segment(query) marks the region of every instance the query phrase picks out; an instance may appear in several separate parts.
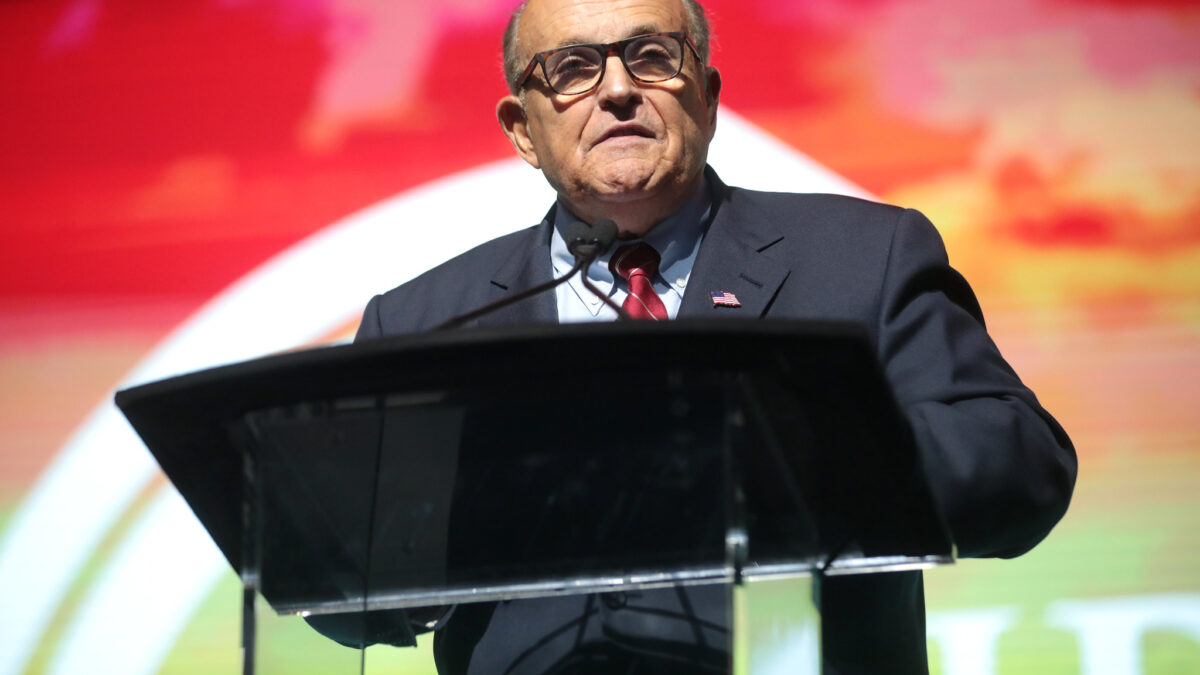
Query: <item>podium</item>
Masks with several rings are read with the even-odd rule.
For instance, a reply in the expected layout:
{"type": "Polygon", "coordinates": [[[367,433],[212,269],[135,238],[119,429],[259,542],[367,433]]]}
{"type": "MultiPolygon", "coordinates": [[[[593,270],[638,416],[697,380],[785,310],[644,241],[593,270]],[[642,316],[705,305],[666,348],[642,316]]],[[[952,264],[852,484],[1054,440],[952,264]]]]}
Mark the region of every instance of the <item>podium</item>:
{"type": "MultiPolygon", "coordinates": [[[[750,321],[677,321],[538,326],[416,335],[277,355],[154,382],[116,393],[116,402],[243,582],[243,672],[256,671],[256,598],[261,596],[276,613],[304,616],[317,630],[346,645],[413,644],[413,634],[478,603],[636,593],[715,586],[728,590],[753,580],[914,570],[952,562],[954,549],[922,476],[915,443],[861,329],[848,324],[750,321]]],[[[714,630],[726,672],[732,671],[737,642],[731,602],[725,604],[725,639],[719,619],[696,622],[714,630]]],[[[669,623],[670,611],[647,612],[669,623]]]]}

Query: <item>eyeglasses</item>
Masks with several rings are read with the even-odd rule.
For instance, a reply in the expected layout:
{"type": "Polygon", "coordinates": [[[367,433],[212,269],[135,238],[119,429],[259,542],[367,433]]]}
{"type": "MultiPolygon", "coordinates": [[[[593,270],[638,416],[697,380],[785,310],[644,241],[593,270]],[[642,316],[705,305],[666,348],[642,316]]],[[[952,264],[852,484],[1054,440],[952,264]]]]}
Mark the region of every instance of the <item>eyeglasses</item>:
{"type": "Polygon", "coordinates": [[[662,82],[678,76],[682,69],[684,54],[683,48],[685,43],[699,62],[700,57],[695,46],[684,32],[663,32],[635,36],[611,43],[575,44],[543,51],[535,54],[519,79],[518,88],[524,87],[537,65],[541,65],[547,83],[554,92],[561,95],[575,95],[589,92],[602,81],[608,56],[618,55],[628,74],[636,81],[644,83],[662,82]]]}

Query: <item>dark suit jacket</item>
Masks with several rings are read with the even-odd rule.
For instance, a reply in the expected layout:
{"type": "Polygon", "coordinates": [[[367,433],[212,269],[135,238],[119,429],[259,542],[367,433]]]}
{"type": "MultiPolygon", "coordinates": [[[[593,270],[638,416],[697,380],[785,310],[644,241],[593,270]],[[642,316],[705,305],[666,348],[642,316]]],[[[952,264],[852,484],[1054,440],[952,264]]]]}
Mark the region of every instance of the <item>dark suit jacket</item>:
{"type": "MultiPolygon", "coordinates": [[[[767,193],[727,187],[709,170],[714,212],[692,272],[679,314],[683,318],[851,320],[863,326],[915,434],[931,488],[951,529],[960,556],[1016,556],[1030,549],[1048,533],[1066,510],[1076,475],[1076,456],[1067,435],[1016,376],[988,336],[979,305],[965,280],[949,264],[940,236],[919,212],[841,196],[767,193]],[[743,303],[741,309],[713,308],[707,291],[730,291],[743,303]]],[[[370,300],[356,339],[423,331],[453,316],[551,278],[548,248],[554,210],[540,225],[493,240],[438,266],[403,286],[370,300]]],[[[920,573],[895,573],[871,577],[826,579],[822,589],[823,646],[828,672],[925,672],[924,612],[920,573]]],[[[524,659],[513,672],[534,672],[528,646],[549,631],[535,625],[537,616],[560,620],[553,608],[569,601],[523,601],[458,611],[438,638],[439,667],[449,672],[485,672],[502,672],[517,658],[524,659]]],[[[479,319],[478,325],[557,322],[554,294],[545,293],[479,319]]],[[[678,602],[668,593],[646,602],[678,602]]],[[[583,604],[559,614],[590,611],[583,604]]]]}

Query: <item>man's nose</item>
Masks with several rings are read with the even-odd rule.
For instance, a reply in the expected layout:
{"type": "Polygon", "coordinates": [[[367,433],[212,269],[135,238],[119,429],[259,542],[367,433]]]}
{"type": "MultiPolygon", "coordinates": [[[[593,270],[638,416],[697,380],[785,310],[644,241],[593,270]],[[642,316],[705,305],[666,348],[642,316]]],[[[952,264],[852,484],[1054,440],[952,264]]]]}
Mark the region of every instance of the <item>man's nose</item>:
{"type": "Polygon", "coordinates": [[[601,81],[597,86],[597,93],[601,103],[607,103],[620,106],[625,105],[641,94],[637,84],[629,74],[620,58],[616,54],[608,56],[605,66],[605,71],[601,81]]]}

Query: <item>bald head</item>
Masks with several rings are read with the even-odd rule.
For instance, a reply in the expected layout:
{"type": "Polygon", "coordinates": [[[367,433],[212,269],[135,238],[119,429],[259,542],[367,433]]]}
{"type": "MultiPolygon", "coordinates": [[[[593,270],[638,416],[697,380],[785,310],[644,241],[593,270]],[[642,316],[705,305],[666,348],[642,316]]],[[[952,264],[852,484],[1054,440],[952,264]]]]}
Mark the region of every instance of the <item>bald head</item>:
{"type": "MultiPolygon", "coordinates": [[[[519,37],[521,19],[527,6],[535,0],[525,0],[513,11],[503,37],[502,48],[505,80],[511,94],[518,94],[518,80],[532,54],[522,55],[519,37]]],[[[707,65],[710,54],[710,29],[705,11],[697,0],[680,0],[688,21],[688,34],[695,45],[703,63],[707,65]]]]}

